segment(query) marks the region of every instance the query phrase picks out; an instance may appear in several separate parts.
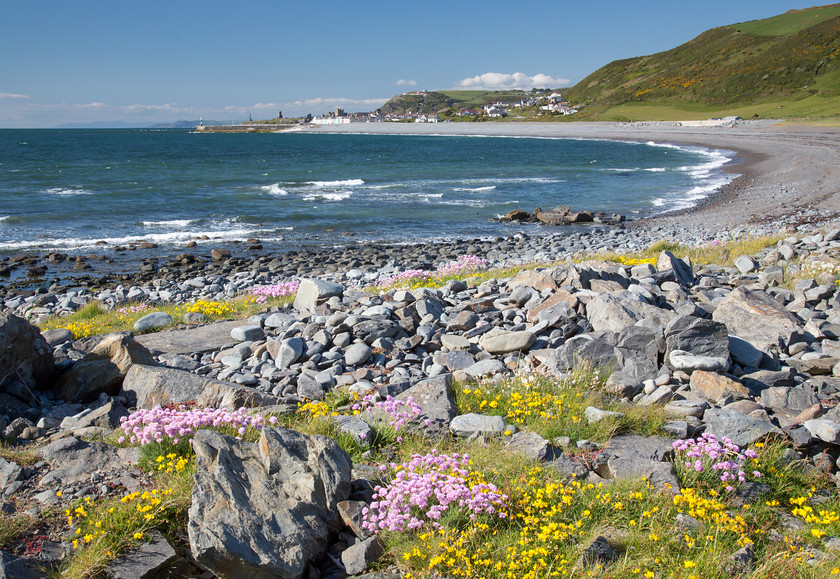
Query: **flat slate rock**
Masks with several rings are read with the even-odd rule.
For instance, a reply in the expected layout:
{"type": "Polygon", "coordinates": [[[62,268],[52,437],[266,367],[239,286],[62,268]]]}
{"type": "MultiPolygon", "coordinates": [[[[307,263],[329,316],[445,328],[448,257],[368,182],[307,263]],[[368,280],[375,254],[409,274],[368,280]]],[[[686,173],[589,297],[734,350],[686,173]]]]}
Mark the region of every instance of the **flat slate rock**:
{"type": "Polygon", "coordinates": [[[148,541],[143,543],[109,563],[106,571],[110,579],[152,579],[159,576],[170,566],[181,559],[162,534],[158,530],[153,530],[148,533],[148,541]]]}
{"type": "Polygon", "coordinates": [[[243,321],[232,321],[218,322],[190,329],[169,331],[143,335],[135,336],[135,341],[141,344],[154,353],[181,354],[201,353],[219,350],[231,342],[231,330],[243,326],[243,321]]]}

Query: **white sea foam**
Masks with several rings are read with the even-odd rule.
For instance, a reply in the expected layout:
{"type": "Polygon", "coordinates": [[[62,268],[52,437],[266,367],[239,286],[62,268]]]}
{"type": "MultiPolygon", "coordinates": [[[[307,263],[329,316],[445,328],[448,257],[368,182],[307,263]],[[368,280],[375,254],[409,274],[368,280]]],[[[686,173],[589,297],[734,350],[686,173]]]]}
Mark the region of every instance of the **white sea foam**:
{"type": "Polygon", "coordinates": [[[192,220],[184,219],[186,220],[174,220],[152,221],[143,221],[142,223],[144,227],[185,227],[192,223],[192,220]]]}
{"type": "Polygon", "coordinates": [[[259,187],[260,189],[272,195],[283,196],[289,193],[281,187],[279,182],[273,184],[259,187]]]}
{"type": "Polygon", "coordinates": [[[350,187],[364,185],[365,181],[361,179],[351,179],[347,180],[325,181],[310,181],[306,183],[319,188],[344,187],[350,187]]]}
{"type": "Polygon", "coordinates": [[[663,212],[685,209],[692,207],[698,202],[721,187],[729,183],[733,178],[729,176],[720,176],[720,177],[707,180],[685,192],[677,194],[672,193],[656,199],[651,203],[656,207],[663,208],[663,212]]]}
{"type": "Polygon", "coordinates": [[[669,169],[660,167],[650,168],[633,167],[631,168],[612,168],[602,169],[602,171],[609,172],[627,173],[636,172],[653,172],[657,173],[661,172],[665,172],[669,169]]]}
{"type": "Polygon", "coordinates": [[[491,191],[496,189],[495,184],[490,186],[485,186],[473,188],[455,188],[454,191],[463,192],[480,192],[491,191]]]}
{"type": "Polygon", "coordinates": [[[352,196],[352,192],[346,191],[341,192],[333,193],[324,193],[312,195],[308,195],[302,198],[305,201],[323,200],[328,201],[341,201],[347,199],[352,196]]]}
{"type": "Polygon", "coordinates": [[[54,188],[46,189],[44,192],[48,194],[60,196],[88,195],[89,195],[93,192],[85,189],[77,188],[68,188],[56,187],[54,188]]]}
{"type": "Polygon", "coordinates": [[[114,237],[88,238],[71,238],[55,239],[49,241],[42,239],[15,241],[0,241],[0,250],[58,249],[68,249],[102,248],[103,241],[108,245],[122,245],[146,241],[162,245],[182,243],[193,240],[199,243],[217,243],[221,240],[228,241],[238,240],[243,241],[250,237],[257,236],[266,237],[261,235],[261,230],[253,228],[239,228],[224,230],[184,231],[153,234],[114,237]],[[200,239],[205,237],[209,239],[200,239]]]}

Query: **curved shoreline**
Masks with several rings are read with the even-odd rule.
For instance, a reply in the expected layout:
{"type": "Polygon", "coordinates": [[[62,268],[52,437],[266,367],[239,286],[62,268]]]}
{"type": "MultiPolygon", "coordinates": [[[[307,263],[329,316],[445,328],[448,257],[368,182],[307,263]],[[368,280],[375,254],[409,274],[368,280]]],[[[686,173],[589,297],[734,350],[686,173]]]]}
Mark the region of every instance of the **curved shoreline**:
{"type": "Polygon", "coordinates": [[[764,120],[738,122],[731,126],[682,126],[677,123],[520,122],[411,124],[395,123],[350,124],[318,127],[310,130],[315,132],[424,135],[444,135],[511,136],[600,139],[670,143],[736,151],[739,162],[725,166],[724,170],[738,173],[738,177],[691,208],[641,220],[635,223],[659,223],[665,220],[670,224],[710,227],[737,227],[747,224],[781,220],[828,219],[840,214],[840,127],[787,126],[764,120]]]}
{"type": "MultiPolygon", "coordinates": [[[[740,123],[733,127],[682,127],[667,123],[518,123],[361,124],[316,128],[311,132],[566,138],[668,143],[734,151],[738,158],[722,168],[739,176],[690,208],[630,222],[623,228],[593,230],[604,234],[591,235],[589,227],[545,228],[530,244],[528,235],[513,231],[504,241],[511,248],[495,257],[505,262],[548,251],[599,250],[620,247],[632,250],[665,238],[693,245],[716,239],[772,234],[804,223],[821,224],[840,217],[840,128],[783,127],[766,121],[740,123]]],[[[422,240],[404,247],[386,243],[358,244],[352,240],[337,237],[334,245],[294,248],[279,252],[274,248],[251,247],[244,243],[223,241],[197,247],[164,247],[148,249],[137,246],[109,255],[77,255],[85,263],[53,262],[44,251],[18,256],[27,260],[15,266],[12,258],[0,258],[0,272],[6,267],[6,276],[0,276],[0,298],[25,288],[45,290],[48,285],[92,286],[145,283],[163,274],[181,279],[216,272],[230,273],[282,262],[283,267],[271,269],[282,276],[323,275],[325,262],[340,270],[357,267],[354,262],[372,251],[371,268],[383,267],[389,260],[399,262],[399,268],[419,262],[443,261],[449,250],[472,253],[474,248],[491,256],[493,242],[475,239],[422,240]],[[211,257],[213,246],[229,249],[234,258],[229,267],[211,257]],[[29,275],[33,266],[44,266],[44,278],[29,275]],[[186,267],[179,261],[188,253],[198,261],[186,267]],[[16,270],[8,277],[8,265],[16,270]]]]}

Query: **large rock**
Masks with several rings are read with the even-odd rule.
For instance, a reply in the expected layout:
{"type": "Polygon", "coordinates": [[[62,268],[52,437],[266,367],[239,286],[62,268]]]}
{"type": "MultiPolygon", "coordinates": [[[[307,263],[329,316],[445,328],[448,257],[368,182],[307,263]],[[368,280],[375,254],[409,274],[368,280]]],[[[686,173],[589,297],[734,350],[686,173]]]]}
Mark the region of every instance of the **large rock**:
{"type": "Polygon", "coordinates": [[[243,324],[241,321],[233,321],[217,322],[194,328],[175,330],[135,336],[135,341],[141,344],[153,352],[176,354],[188,354],[208,352],[221,349],[231,342],[230,334],[233,329],[243,324]]]}
{"type": "Polygon", "coordinates": [[[590,301],[586,307],[587,317],[594,330],[599,331],[619,332],[627,326],[631,326],[644,319],[648,319],[665,328],[674,316],[674,312],[662,309],[630,296],[635,294],[623,293],[625,294],[600,294],[590,301]]]}
{"type": "Polygon", "coordinates": [[[55,372],[52,350],[37,328],[24,319],[11,314],[0,313],[0,391],[10,393],[26,401],[32,397],[31,391],[48,389],[52,387],[55,372]]]}
{"type": "Polygon", "coordinates": [[[737,399],[745,399],[750,397],[750,390],[738,382],[726,376],[713,372],[700,370],[696,370],[691,374],[690,383],[691,389],[699,393],[706,399],[710,401],[715,402],[727,396],[731,396],[737,399]]]}
{"type": "Polygon", "coordinates": [[[117,333],[105,336],[93,350],[62,375],[58,382],[57,387],[60,397],[67,402],[89,402],[97,398],[100,394],[115,395],[119,390],[125,376],[134,364],[154,365],[154,359],[148,349],[135,341],[131,335],[117,333]]]}
{"type": "Polygon", "coordinates": [[[555,373],[562,373],[570,371],[582,364],[588,364],[614,373],[621,382],[640,384],[645,380],[656,376],[658,372],[655,339],[649,334],[651,341],[623,339],[631,334],[626,330],[617,334],[607,334],[599,338],[588,335],[572,338],[554,351],[545,362],[546,369],[555,373]],[[619,346],[618,344],[633,346],[633,348],[619,346]]]}
{"type": "Polygon", "coordinates": [[[672,350],[669,354],[667,360],[670,367],[676,370],[680,370],[689,374],[697,370],[722,373],[727,371],[729,367],[729,358],[696,355],[680,350],[672,350]]]}
{"type": "Polygon", "coordinates": [[[832,444],[840,444],[840,424],[824,419],[812,419],[804,422],[804,427],[810,432],[812,436],[819,439],[832,444]]]}
{"type": "Polygon", "coordinates": [[[447,374],[421,381],[395,397],[404,402],[411,398],[421,407],[421,413],[412,420],[412,428],[430,438],[438,438],[448,434],[450,423],[457,413],[455,402],[451,389],[452,374],[447,374]]]}
{"type": "Polygon", "coordinates": [[[530,287],[539,291],[556,289],[557,285],[550,270],[544,270],[528,269],[519,273],[508,282],[508,288],[512,290],[517,287],[530,287]]]}
{"type": "Polygon", "coordinates": [[[136,464],[140,456],[138,448],[126,448],[120,449],[100,441],[87,442],[71,436],[62,438],[47,445],[40,450],[41,457],[49,463],[52,468],[38,483],[40,487],[49,487],[56,484],[64,485],[82,482],[90,482],[92,473],[97,471],[118,470],[127,468],[131,462],[136,464]]]}
{"type": "Polygon", "coordinates": [[[116,558],[107,565],[105,575],[110,579],[152,579],[162,576],[175,563],[181,560],[174,549],[159,531],[154,530],[147,532],[146,540],[134,548],[116,558]]]}
{"type": "Polygon", "coordinates": [[[726,437],[739,447],[744,448],[769,434],[780,434],[781,430],[769,421],[765,419],[752,417],[735,410],[711,408],[705,411],[703,419],[708,433],[715,435],[718,439],[726,437]]]}
{"type": "Polygon", "coordinates": [[[148,331],[159,327],[163,327],[173,323],[173,319],[170,314],[163,312],[153,312],[146,315],[136,321],[133,327],[134,331],[139,333],[148,331]]]}
{"type": "Polygon", "coordinates": [[[305,279],[300,282],[294,303],[294,308],[300,311],[305,310],[311,310],[326,301],[331,297],[343,295],[343,285],[318,279],[305,279]]]}
{"type": "Polygon", "coordinates": [[[675,493],[679,491],[680,487],[673,465],[670,459],[673,455],[672,440],[662,437],[644,437],[637,435],[620,435],[612,438],[596,461],[595,470],[602,478],[613,479],[636,479],[644,477],[655,487],[663,488],[675,493]]]}
{"type": "Polygon", "coordinates": [[[811,387],[804,384],[797,387],[771,387],[766,389],[761,392],[761,403],[765,406],[797,413],[805,410],[821,403],[811,387]]]}
{"type": "Polygon", "coordinates": [[[791,343],[802,340],[804,330],[803,324],[777,301],[765,292],[738,287],[734,290],[718,304],[713,314],[713,319],[726,325],[730,333],[748,342],[760,351],[777,352],[785,350],[791,343]]]}
{"type": "Polygon", "coordinates": [[[363,321],[353,326],[352,331],[355,337],[370,345],[380,338],[392,338],[399,332],[400,328],[398,323],[390,320],[382,319],[375,319],[363,321]]]}
{"type": "Polygon", "coordinates": [[[519,431],[507,438],[505,443],[508,449],[524,456],[530,460],[539,461],[551,461],[563,454],[560,449],[556,448],[547,440],[536,433],[524,431],[519,431]]]}
{"type": "Polygon", "coordinates": [[[339,532],[341,524],[336,504],[350,497],[351,461],[335,442],[324,436],[309,436],[286,429],[264,428],[258,443],[247,443],[207,430],[199,431],[193,440],[197,469],[189,514],[188,533],[192,552],[197,561],[222,579],[247,577],[251,579],[285,578],[296,579],[306,576],[310,565],[326,557],[330,534],[339,532]]]}
{"type": "Polygon", "coordinates": [[[298,337],[292,337],[281,341],[269,340],[266,344],[266,348],[272,358],[275,362],[275,366],[280,369],[286,369],[297,361],[303,354],[305,347],[304,341],[298,337]]]}
{"type": "Polygon", "coordinates": [[[457,416],[450,422],[450,430],[455,436],[466,438],[473,436],[500,437],[505,427],[504,419],[500,416],[495,416],[469,413],[457,416]]]}
{"type": "Polygon", "coordinates": [[[674,254],[667,250],[661,252],[658,259],[657,270],[663,272],[670,269],[674,272],[677,281],[684,285],[689,285],[693,283],[694,277],[693,268],[689,258],[679,259],[674,256],[674,254]]]}
{"type": "Polygon", "coordinates": [[[45,579],[50,576],[42,569],[40,562],[28,557],[19,557],[6,550],[0,551],[0,579],[45,579]]]}
{"type": "Polygon", "coordinates": [[[680,315],[673,319],[666,328],[665,339],[667,348],[666,359],[671,351],[678,350],[683,350],[695,355],[725,358],[729,358],[729,338],[727,328],[723,323],[687,315],[680,315]]]}
{"type": "Polygon", "coordinates": [[[200,407],[226,408],[233,411],[243,406],[250,407],[263,406],[279,403],[277,398],[246,387],[207,378],[188,372],[171,368],[141,365],[133,365],[123,380],[123,392],[132,404],[138,408],[150,409],[157,405],[176,404],[193,401],[200,407]]]}
{"type": "Polygon", "coordinates": [[[347,574],[351,576],[358,575],[365,571],[368,567],[379,559],[384,554],[384,548],[378,537],[374,536],[366,539],[351,546],[342,553],[341,560],[347,574]]]}
{"type": "Polygon", "coordinates": [[[504,331],[488,333],[479,343],[482,348],[491,354],[497,355],[520,351],[527,351],[536,341],[536,335],[529,331],[524,330],[520,331],[504,331]]]}

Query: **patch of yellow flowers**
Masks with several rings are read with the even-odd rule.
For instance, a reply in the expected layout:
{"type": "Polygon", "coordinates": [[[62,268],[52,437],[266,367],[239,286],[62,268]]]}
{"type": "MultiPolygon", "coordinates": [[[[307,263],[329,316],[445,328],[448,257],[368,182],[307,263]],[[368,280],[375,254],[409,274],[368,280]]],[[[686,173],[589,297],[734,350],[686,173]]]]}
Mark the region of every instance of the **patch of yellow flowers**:
{"type": "Polygon", "coordinates": [[[172,493],[172,489],[153,489],[149,491],[129,493],[120,499],[120,503],[137,505],[135,509],[128,509],[113,507],[93,515],[94,503],[90,497],[86,497],[79,506],[65,511],[68,526],[75,527],[75,537],[72,541],[72,545],[75,550],[83,545],[95,542],[100,537],[106,540],[109,533],[115,533],[119,530],[130,529],[131,537],[136,540],[142,540],[145,532],[154,527],[156,518],[166,510],[165,498],[172,493]]]}

